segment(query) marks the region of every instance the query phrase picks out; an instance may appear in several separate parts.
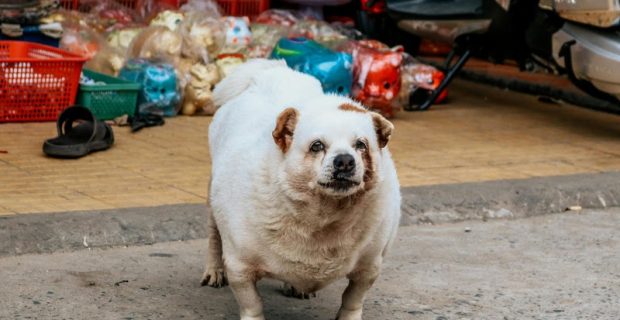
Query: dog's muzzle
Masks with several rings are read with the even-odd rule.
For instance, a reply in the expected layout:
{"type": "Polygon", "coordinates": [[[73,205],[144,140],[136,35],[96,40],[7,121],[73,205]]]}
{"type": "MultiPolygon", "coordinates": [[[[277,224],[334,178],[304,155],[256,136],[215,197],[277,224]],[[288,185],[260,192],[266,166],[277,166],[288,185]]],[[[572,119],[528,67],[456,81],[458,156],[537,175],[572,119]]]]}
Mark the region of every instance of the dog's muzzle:
{"type": "Polygon", "coordinates": [[[349,154],[339,154],[334,158],[333,163],[334,172],[333,173],[333,178],[338,180],[345,179],[350,177],[354,174],[356,165],[355,160],[353,156],[349,154]]]}
{"type": "Polygon", "coordinates": [[[340,154],[335,157],[333,161],[333,171],[331,181],[324,183],[318,182],[323,187],[333,189],[337,191],[345,191],[351,188],[360,184],[360,182],[355,181],[352,179],[355,173],[356,164],[355,163],[355,159],[352,155],[348,154],[340,154]]]}

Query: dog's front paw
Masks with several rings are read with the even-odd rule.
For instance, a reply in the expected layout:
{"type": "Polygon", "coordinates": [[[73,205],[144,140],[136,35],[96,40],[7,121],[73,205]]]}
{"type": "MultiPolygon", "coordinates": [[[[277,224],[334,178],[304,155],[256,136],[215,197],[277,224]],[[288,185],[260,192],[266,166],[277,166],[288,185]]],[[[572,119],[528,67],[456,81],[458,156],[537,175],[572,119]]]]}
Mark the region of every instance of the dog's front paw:
{"type": "Polygon", "coordinates": [[[213,268],[207,267],[205,272],[201,281],[201,286],[208,286],[218,288],[224,287],[228,285],[228,281],[225,272],[223,268],[213,268]]]}
{"type": "Polygon", "coordinates": [[[314,298],[317,296],[315,292],[310,293],[301,291],[297,289],[288,283],[284,283],[282,287],[282,292],[284,296],[289,297],[300,299],[307,299],[314,298]]]}
{"type": "Polygon", "coordinates": [[[362,320],[362,310],[361,308],[356,310],[349,310],[343,309],[341,308],[338,313],[336,320],[362,320]]]}

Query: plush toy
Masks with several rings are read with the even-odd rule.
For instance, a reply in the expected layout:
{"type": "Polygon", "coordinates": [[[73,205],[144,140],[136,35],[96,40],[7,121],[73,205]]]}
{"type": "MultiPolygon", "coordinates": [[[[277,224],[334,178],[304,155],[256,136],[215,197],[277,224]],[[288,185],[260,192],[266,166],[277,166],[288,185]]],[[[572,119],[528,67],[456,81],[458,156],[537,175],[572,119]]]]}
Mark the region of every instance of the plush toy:
{"type": "Polygon", "coordinates": [[[126,52],[135,37],[142,32],[143,28],[137,27],[132,27],[128,28],[115,30],[110,33],[107,38],[107,42],[113,47],[117,48],[125,52],[126,52]]]}
{"type": "Polygon", "coordinates": [[[179,80],[179,85],[183,92],[186,85],[189,81],[191,77],[190,72],[191,69],[195,64],[203,62],[197,62],[196,60],[187,58],[181,58],[175,66],[179,80]]]}
{"type": "Polygon", "coordinates": [[[321,83],[325,92],[346,95],[350,93],[352,81],[352,55],[342,52],[335,52],[324,47],[314,41],[304,38],[282,38],[277,44],[272,52],[271,57],[277,59],[284,59],[289,67],[302,72],[313,76],[318,79],[321,83]]]}
{"type": "Polygon", "coordinates": [[[224,45],[225,39],[225,28],[219,19],[192,14],[187,16],[185,20],[180,25],[179,29],[183,39],[182,55],[187,58],[204,63],[214,60],[216,56],[224,45]]]}
{"type": "Polygon", "coordinates": [[[211,115],[215,113],[215,106],[212,100],[212,94],[211,90],[214,85],[219,79],[219,73],[216,65],[212,64],[205,65],[200,63],[192,66],[190,73],[191,78],[185,89],[184,103],[181,110],[183,115],[191,115],[198,114],[211,115]]]}
{"type": "Polygon", "coordinates": [[[224,20],[226,27],[226,44],[230,46],[246,46],[250,43],[252,34],[249,28],[249,17],[225,17],[224,20]]]}
{"type": "Polygon", "coordinates": [[[215,63],[218,69],[221,79],[225,78],[227,76],[234,71],[234,69],[245,61],[244,55],[236,53],[231,54],[219,54],[215,63]]]}
{"type": "Polygon", "coordinates": [[[151,26],[164,26],[172,31],[176,31],[179,26],[185,17],[183,13],[170,10],[166,10],[159,13],[150,23],[151,26]]]}
{"type": "Polygon", "coordinates": [[[400,70],[403,58],[402,53],[402,47],[391,49],[385,45],[375,40],[362,40],[351,42],[347,49],[354,56],[354,65],[353,72],[354,82],[351,96],[372,108],[379,109],[385,116],[390,117],[394,114],[394,102],[399,93],[401,85],[401,74],[400,70]]]}
{"type": "Polygon", "coordinates": [[[85,63],[84,67],[91,70],[101,73],[113,76],[117,76],[120,71],[125,63],[125,55],[118,49],[114,48],[110,46],[104,46],[89,60],[85,63]]]}
{"type": "Polygon", "coordinates": [[[138,104],[152,104],[163,113],[164,116],[172,116],[176,115],[180,99],[179,93],[177,90],[177,77],[173,66],[165,63],[156,63],[141,59],[133,59],[128,61],[121,71],[119,77],[141,84],[142,86],[139,97],[138,104]]]}
{"type": "Polygon", "coordinates": [[[168,29],[167,27],[159,26],[153,26],[145,29],[135,37],[128,51],[128,56],[131,58],[160,59],[176,64],[180,58],[182,43],[182,39],[181,35],[168,29]]]}

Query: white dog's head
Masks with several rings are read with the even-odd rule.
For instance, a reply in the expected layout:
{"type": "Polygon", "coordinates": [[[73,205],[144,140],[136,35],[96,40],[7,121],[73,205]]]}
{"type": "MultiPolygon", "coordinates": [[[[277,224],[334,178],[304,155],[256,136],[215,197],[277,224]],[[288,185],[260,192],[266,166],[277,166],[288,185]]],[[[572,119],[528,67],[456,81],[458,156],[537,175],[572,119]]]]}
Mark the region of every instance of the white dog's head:
{"type": "Polygon", "coordinates": [[[293,107],[286,109],[278,116],[273,134],[274,141],[284,155],[284,164],[281,168],[281,177],[289,186],[289,194],[300,199],[306,199],[310,196],[321,195],[339,199],[361,193],[372,189],[380,177],[378,162],[389,140],[393,130],[393,125],[379,114],[368,111],[357,103],[347,98],[327,95],[305,103],[309,104],[300,111],[293,107]]]}

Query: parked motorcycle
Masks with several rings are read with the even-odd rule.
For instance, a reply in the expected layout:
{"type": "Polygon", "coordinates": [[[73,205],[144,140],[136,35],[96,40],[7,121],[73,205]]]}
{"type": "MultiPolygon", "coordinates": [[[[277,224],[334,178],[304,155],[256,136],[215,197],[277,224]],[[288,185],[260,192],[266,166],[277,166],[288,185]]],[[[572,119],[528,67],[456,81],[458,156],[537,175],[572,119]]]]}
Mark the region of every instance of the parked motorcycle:
{"type": "Polygon", "coordinates": [[[430,108],[442,90],[447,87],[468,60],[474,55],[488,58],[497,63],[510,59],[516,61],[521,70],[534,70],[537,65],[555,73],[566,73],[576,86],[591,95],[620,106],[620,17],[620,0],[566,1],[562,0],[386,0],[389,15],[396,20],[399,28],[416,36],[452,44],[453,49],[448,56],[444,65],[446,76],[441,84],[429,98],[415,109],[424,110],[430,108]]]}
{"type": "Polygon", "coordinates": [[[540,3],[541,9],[567,21],[552,36],[551,53],[555,62],[565,71],[573,83],[579,88],[593,96],[620,104],[620,0],[578,1],[544,0],[540,3]]]}

